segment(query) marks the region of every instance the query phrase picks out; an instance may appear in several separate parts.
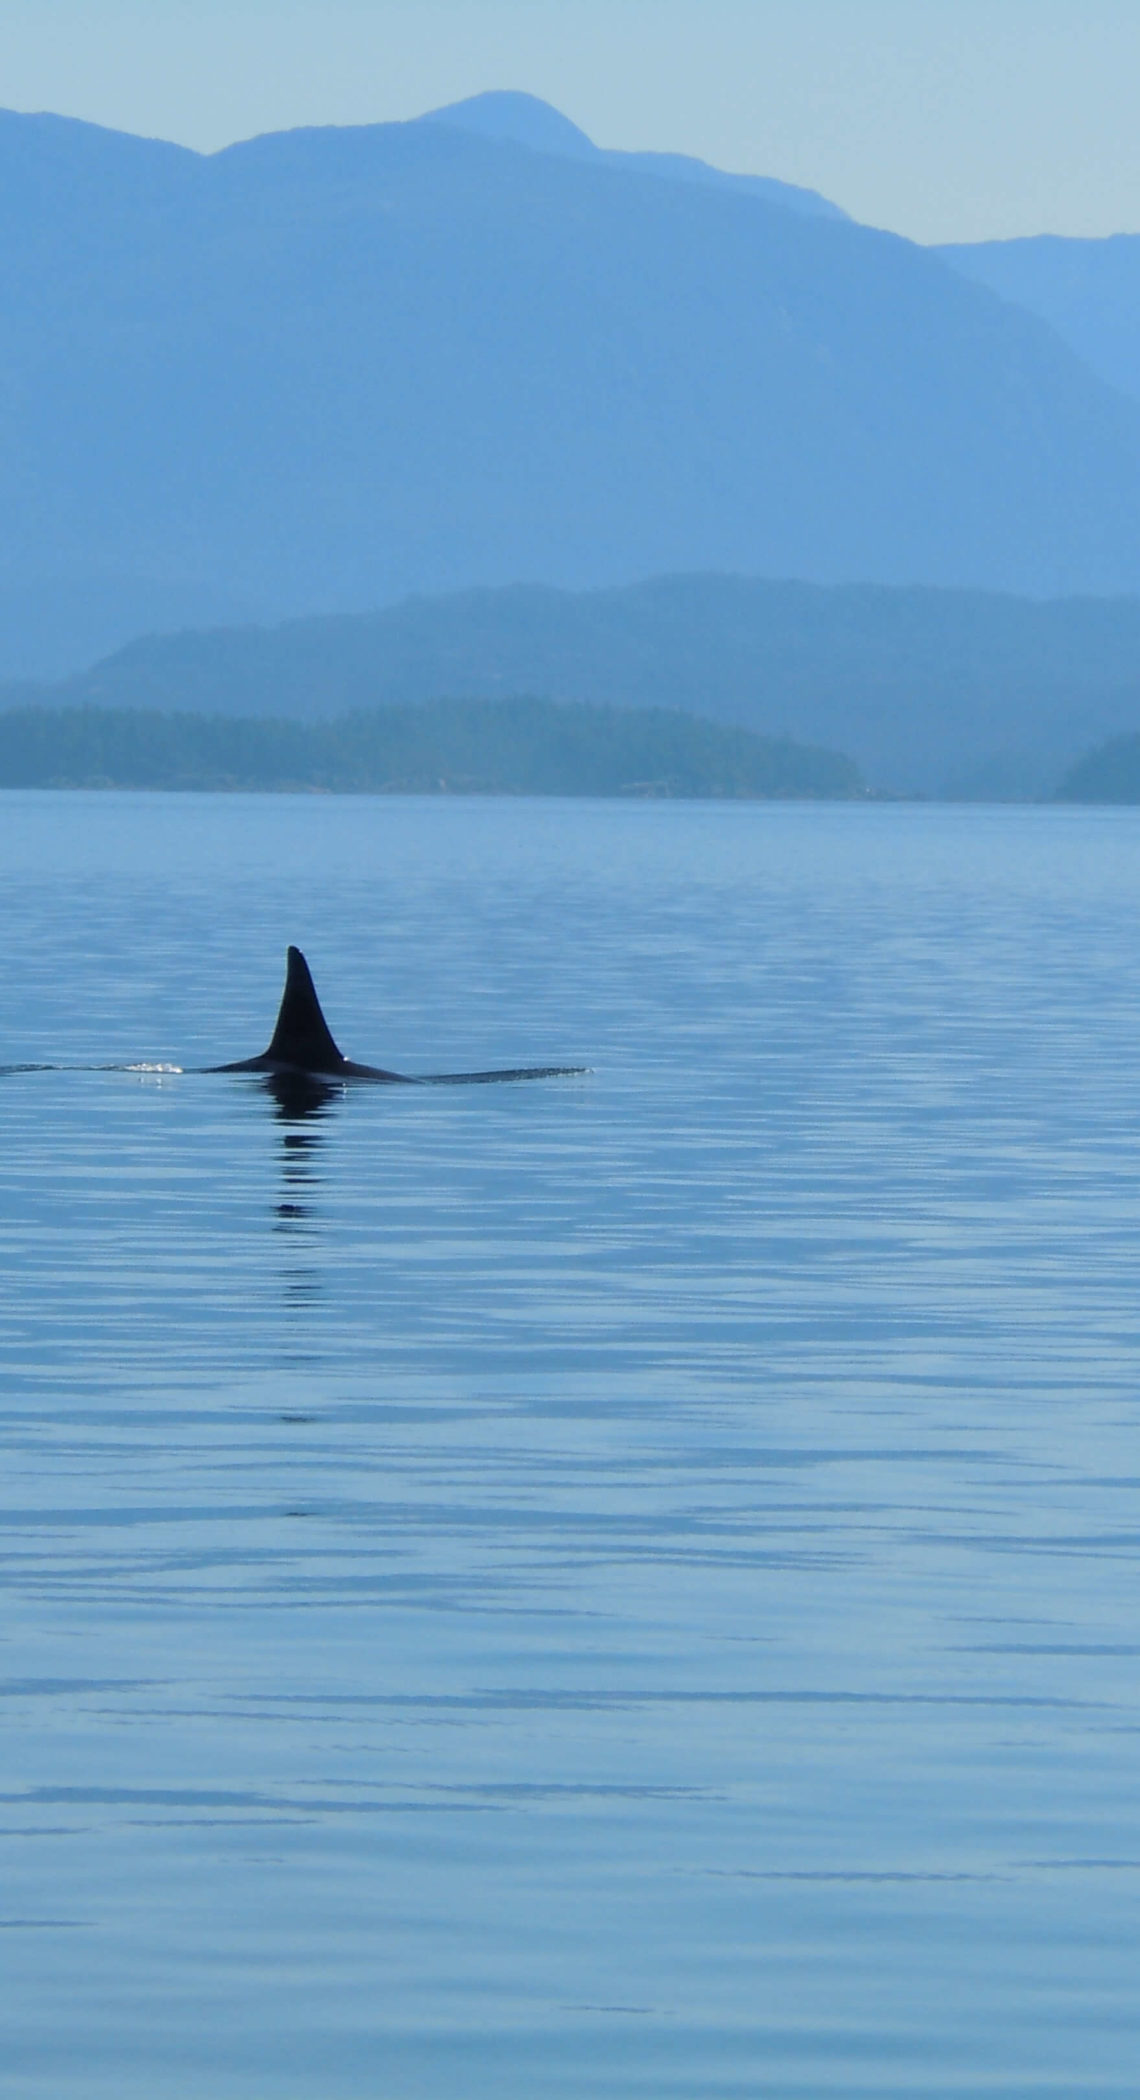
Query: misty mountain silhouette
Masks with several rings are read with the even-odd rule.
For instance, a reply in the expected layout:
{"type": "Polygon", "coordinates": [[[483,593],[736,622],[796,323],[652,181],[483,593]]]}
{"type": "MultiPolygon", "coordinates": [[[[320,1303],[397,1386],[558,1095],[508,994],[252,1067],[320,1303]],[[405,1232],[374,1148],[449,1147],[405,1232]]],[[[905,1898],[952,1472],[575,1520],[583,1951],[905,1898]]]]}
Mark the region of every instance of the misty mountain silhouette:
{"type": "Polygon", "coordinates": [[[1131,396],[1140,399],[1140,234],[1120,234],[1099,240],[1045,236],[987,243],[946,246],[936,251],[961,273],[1045,320],[1098,377],[1131,396]]]}
{"type": "Polygon", "coordinates": [[[633,172],[656,174],[666,179],[712,186],[813,215],[845,220],[847,216],[840,208],[814,191],[769,178],[725,172],[687,155],[657,152],[635,152],[598,148],[586,133],[550,105],[529,94],[502,90],[487,92],[435,111],[420,121],[443,122],[481,136],[513,142],[540,151],[633,172]]]}
{"type": "Polygon", "coordinates": [[[1140,407],[1105,388],[1046,327],[911,244],[690,164],[597,151],[552,111],[496,96],[410,123],[268,135],[208,156],[51,116],[0,115],[0,214],[6,269],[0,332],[1,581],[106,574],[219,592],[273,614],[382,604],[406,593],[530,579],[583,588],[677,570],[731,570],[819,579],[976,584],[1043,593],[1140,589],[1140,407]]]}

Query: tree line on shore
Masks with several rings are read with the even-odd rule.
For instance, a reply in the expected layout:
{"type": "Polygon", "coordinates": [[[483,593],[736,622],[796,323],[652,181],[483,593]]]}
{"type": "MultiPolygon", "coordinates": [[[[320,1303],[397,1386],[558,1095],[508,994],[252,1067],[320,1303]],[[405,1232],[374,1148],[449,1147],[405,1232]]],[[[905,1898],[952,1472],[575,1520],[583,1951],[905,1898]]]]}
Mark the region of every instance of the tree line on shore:
{"type": "Polygon", "coordinates": [[[747,798],[853,798],[867,793],[855,763],[839,753],[662,708],[637,709],[514,698],[479,701],[436,701],[358,711],[320,722],[260,717],[230,717],[146,709],[21,706],[0,713],[0,787],[107,787],[202,790],[322,790],[332,792],[440,793],[747,798]]]}
{"type": "MultiPolygon", "coordinates": [[[[665,708],[631,708],[520,697],[490,700],[442,700],[358,710],[323,721],[80,705],[51,708],[32,703],[0,711],[0,788],[90,787],[210,791],[281,791],[742,799],[864,799],[872,794],[854,762],[842,753],[665,708]]],[[[1112,737],[1076,759],[1046,799],[1072,803],[1140,805],[1140,732],[1112,737]]]]}

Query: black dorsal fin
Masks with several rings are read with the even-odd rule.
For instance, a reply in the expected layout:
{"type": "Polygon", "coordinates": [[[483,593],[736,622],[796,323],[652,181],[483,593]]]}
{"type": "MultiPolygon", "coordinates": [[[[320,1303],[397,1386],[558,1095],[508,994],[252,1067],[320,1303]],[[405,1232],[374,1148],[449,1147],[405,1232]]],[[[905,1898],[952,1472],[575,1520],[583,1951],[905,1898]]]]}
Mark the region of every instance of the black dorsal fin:
{"type": "Polygon", "coordinates": [[[265,1054],[265,1060],[314,1074],[340,1074],[346,1062],[336,1044],[326,1023],[306,960],[298,948],[288,947],[286,982],[272,1040],[265,1054]]]}

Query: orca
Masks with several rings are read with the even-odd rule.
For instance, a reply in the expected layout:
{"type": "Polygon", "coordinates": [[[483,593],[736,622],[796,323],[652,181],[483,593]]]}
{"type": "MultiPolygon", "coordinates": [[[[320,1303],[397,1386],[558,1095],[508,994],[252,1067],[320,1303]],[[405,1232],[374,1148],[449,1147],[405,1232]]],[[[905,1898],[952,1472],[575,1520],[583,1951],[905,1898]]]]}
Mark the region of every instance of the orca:
{"type": "Polygon", "coordinates": [[[322,1087],[352,1081],[394,1085],[477,1084],[582,1075],[587,1068],[548,1066],[412,1077],[348,1059],[341,1053],[326,1022],[306,958],[297,947],[290,945],[287,952],[286,980],[273,1036],[266,1050],[259,1056],[206,1069],[213,1073],[260,1074],[272,1080],[310,1082],[322,1087]]]}

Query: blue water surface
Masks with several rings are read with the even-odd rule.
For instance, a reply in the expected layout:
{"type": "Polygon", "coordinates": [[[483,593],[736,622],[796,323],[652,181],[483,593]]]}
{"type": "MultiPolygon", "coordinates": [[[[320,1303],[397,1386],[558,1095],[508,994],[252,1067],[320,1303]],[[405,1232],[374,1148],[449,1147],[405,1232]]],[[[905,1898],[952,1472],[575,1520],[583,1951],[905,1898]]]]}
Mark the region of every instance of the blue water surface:
{"type": "Polygon", "coordinates": [[[1136,2095],[1140,2072],[1140,812],[87,794],[0,795],[1,1063],[178,1065],[180,1072],[40,1070],[0,1078],[3,1597],[0,1601],[0,2088],[9,2100],[761,2100],[1136,2095]],[[411,1073],[557,1061],[590,1065],[589,1078],[476,1089],[353,1089],[301,1115],[246,1080],[187,1069],[260,1050],[271,1032],[288,940],[304,947],[345,1052],[411,1073]]]}

